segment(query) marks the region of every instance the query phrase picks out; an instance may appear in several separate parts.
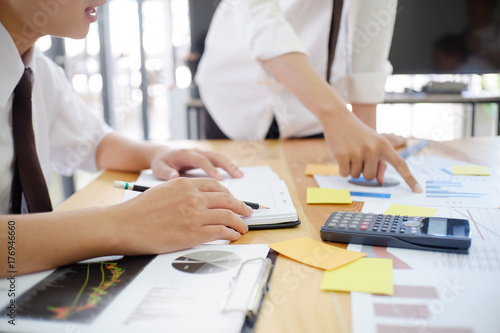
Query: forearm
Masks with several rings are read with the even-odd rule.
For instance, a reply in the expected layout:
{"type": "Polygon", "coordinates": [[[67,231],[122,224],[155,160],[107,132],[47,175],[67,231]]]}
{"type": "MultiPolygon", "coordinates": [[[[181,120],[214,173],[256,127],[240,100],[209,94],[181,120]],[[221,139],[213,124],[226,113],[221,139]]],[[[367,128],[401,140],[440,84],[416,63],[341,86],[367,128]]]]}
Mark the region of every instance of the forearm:
{"type": "Polygon", "coordinates": [[[138,171],[150,168],[152,159],[159,149],[166,149],[166,147],[151,144],[143,142],[138,142],[124,137],[115,133],[111,133],[104,138],[98,147],[96,154],[96,162],[99,169],[110,169],[124,171],[138,171]]]}
{"type": "Polygon", "coordinates": [[[113,230],[114,218],[109,207],[103,207],[67,212],[55,212],[39,214],[15,215],[5,215],[0,217],[0,276],[7,276],[9,271],[14,271],[18,274],[23,274],[45,270],[76,262],[85,259],[106,255],[115,254],[119,241],[113,230]]]}
{"type": "Polygon", "coordinates": [[[352,110],[355,115],[362,121],[371,128],[375,130],[376,130],[376,114],[377,104],[361,104],[353,103],[352,106],[352,110]]]}
{"type": "Polygon", "coordinates": [[[278,57],[263,61],[264,65],[274,77],[290,91],[308,109],[322,122],[327,121],[335,117],[340,117],[349,113],[344,104],[332,89],[330,85],[322,78],[321,78],[313,68],[307,56],[301,53],[290,53],[278,57]]]}

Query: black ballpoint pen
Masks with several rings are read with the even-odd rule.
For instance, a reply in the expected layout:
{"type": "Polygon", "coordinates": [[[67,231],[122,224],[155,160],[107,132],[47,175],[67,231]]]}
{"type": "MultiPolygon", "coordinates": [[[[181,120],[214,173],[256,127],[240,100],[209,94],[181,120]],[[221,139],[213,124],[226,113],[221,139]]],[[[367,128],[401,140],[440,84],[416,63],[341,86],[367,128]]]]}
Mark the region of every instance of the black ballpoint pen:
{"type": "MultiPolygon", "coordinates": [[[[141,185],[137,185],[135,184],[122,181],[115,181],[114,183],[114,187],[117,188],[134,191],[141,192],[143,192],[149,189],[149,187],[141,185]]],[[[243,202],[250,207],[255,210],[264,209],[269,209],[269,208],[254,202],[244,201],[243,202]]]]}

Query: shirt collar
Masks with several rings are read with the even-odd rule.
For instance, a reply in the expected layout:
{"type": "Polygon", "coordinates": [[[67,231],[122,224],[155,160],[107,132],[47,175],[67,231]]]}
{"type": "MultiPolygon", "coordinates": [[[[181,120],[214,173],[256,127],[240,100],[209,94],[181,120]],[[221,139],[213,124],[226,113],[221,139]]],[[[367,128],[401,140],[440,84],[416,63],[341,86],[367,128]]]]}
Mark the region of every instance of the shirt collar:
{"type": "MultiPolygon", "coordinates": [[[[24,71],[25,66],[19,54],[16,46],[12,38],[0,21],[0,43],[2,50],[0,54],[0,108],[4,108],[20,79],[24,71]]],[[[28,55],[28,63],[33,61],[29,59],[32,56],[28,55]]]]}

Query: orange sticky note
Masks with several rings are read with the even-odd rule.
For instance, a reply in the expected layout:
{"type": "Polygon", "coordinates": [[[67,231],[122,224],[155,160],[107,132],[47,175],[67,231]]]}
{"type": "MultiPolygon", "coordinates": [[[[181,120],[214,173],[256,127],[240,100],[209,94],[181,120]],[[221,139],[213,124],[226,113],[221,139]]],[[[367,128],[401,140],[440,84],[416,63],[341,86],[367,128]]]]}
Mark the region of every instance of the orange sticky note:
{"type": "Polygon", "coordinates": [[[339,175],[339,166],[337,165],[316,164],[315,164],[308,164],[306,167],[306,175],[310,176],[315,175],[339,175]]]}
{"type": "Polygon", "coordinates": [[[470,165],[453,165],[451,169],[453,174],[456,175],[478,176],[489,176],[490,174],[488,168],[484,166],[470,165]]]}
{"type": "Polygon", "coordinates": [[[343,249],[314,240],[310,238],[299,238],[291,240],[272,244],[268,246],[283,255],[297,261],[310,266],[326,270],[331,270],[344,265],[367,255],[365,253],[357,252],[343,249]]]}

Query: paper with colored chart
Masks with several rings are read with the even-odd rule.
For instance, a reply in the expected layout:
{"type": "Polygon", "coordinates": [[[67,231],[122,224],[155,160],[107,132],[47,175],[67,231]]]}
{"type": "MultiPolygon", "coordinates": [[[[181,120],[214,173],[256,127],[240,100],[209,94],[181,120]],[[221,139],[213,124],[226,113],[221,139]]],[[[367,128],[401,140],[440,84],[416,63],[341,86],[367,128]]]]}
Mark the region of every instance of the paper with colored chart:
{"type": "Polygon", "coordinates": [[[303,263],[310,266],[322,269],[329,270],[342,266],[365,256],[365,254],[363,253],[346,250],[341,248],[308,238],[301,238],[277,243],[269,244],[270,247],[281,254],[299,262],[303,263]]]}
{"type": "MultiPolygon", "coordinates": [[[[465,219],[470,220],[472,244],[468,254],[460,254],[386,247],[377,247],[350,243],[348,249],[367,253],[367,257],[393,259],[393,271],[394,293],[392,297],[356,292],[351,292],[353,333],[405,332],[495,332],[499,326],[498,313],[500,306],[500,289],[497,284],[500,279],[500,210],[493,208],[453,207],[439,207],[435,216],[465,219]]],[[[377,213],[385,212],[391,204],[365,203],[362,210],[377,213]]]]}
{"type": "Polygon", "coordinates": [[[389,165],[384,177],[399,181],[397,186],[366,186],[350,183],[348,178],[337,176],[313,175],[320,188],[343,189],[349,190],[352,201],[372,202],[422,206],[483,207],[496,208],[500,207],[500,177],[494,175],[485,177],[453,175],[451,170],[453,165],[458,165],[459,161],[432,156],[413,156],[407,160],[411,172],[423,189],[423,193],[413,193],[409,187],[398,173],[389,165]]]}
{"type": "Polygon", "coordinates": [[[321,287],[322,290],[333,291],[341,291],[348,292],[355,291],[369,293],[388,295],[392,295],[394,292],[392,272],[393,265],[391,259],[366,258],[362,258],[349,264],[333,270],[329,270],[325,272],[321,287]]]}

